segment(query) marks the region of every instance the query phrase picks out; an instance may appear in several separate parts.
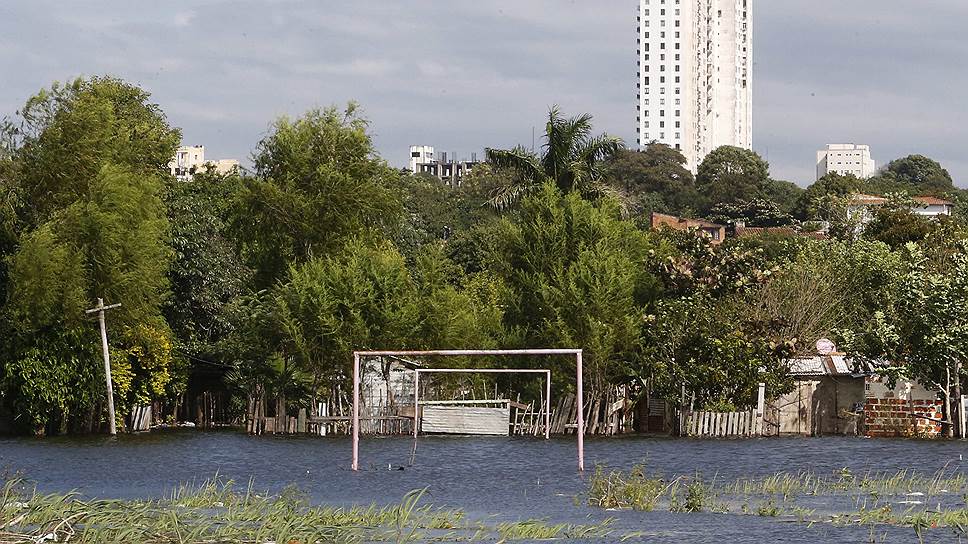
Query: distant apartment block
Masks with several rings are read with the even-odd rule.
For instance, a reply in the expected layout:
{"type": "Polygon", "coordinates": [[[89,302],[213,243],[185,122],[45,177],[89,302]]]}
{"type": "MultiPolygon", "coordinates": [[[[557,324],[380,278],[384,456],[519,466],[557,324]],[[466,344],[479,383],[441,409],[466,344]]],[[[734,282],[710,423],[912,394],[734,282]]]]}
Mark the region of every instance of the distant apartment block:
{"type": "Polygon", "coordinates": [[[689,168],[695,172],[702,160],[714,149],[725,145],[752,149],[752,78],[753,74],[752,19],[753,0],[640,0],[638,19],[637,139],[640,149],[655,141],[677,149],[685,156],[689,168]]]}
{"type": "Polygon", "coordinates": [[[213,168],[215,172],[225,175],[237,171],[240,166],[239,160],[231,159],[205,160],[205,147],[201,145],[194,146],[182,146],[177,149],[175,156],[169,164],[171,174],[177,179],[184,181],[190,181],[196,172],[206,167],[213,168]]]}
{"type": "Polygon", "coordinates": [[[438,160],[433,146],[411,146],[409,169],[414,174],[422,174],[432,176],[451,186],[457,187],[461,185],[464,176],[480,164],[476,153],[472,153],[470,160],[456,160],[456,154],[451,154],[449,158],[447,152],[442,153],[438,160]]]}
{"type": "Polygon", "coordinates": [[[871,155],[869,145],[845,144],[828,144],[826,148],[817,152],[817,180],[830,173],[836,173],[842,175],[852,175],[861,179],[871,178],[876,172],[876,164],[871,155]]]}

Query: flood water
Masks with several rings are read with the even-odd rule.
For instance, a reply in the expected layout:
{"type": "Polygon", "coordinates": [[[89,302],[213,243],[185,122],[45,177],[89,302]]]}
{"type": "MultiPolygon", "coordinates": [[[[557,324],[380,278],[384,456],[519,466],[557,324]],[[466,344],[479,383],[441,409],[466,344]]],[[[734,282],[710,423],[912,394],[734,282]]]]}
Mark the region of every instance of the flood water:
{"type": "MultiPolygon", "coordinates": [[[[717,543],[730,542],[870,542],[870,528],[801,524],[779,519],[734,514],[674,514],[666,512],[607,512],[582,505],[578,498],[586,489],[588,479],[577,472],[575,439],[530,439],[443,437],[420,438],[411,467],[412,438],[366,438],[360,443],[361,472],[349,471],[351,450],[348,438],[249,437],[235,432],[168,431],[115,438],[0,438],[0,471],[24,475],[46,492],[77,490],[86,496],[104,498],[158,497],[182,483],[205,480],[217,475],[245,484],[252,478],[258,488],[276,491],[294,483],[315,502],[342,505],[398,502],[410,489],[429,488],[425,501],[437,506],[462,509],[472,517],[517,520],[540,518],[555,522],[592,523],[615,517],[614,534],[642,533],[629,541],[717,543]]],[[[668,477],[701,473],[707,479],[727,479],[806,470],[823,476],[846,467],[856,474],[906,469],[932,473],[946,466],[951,470],[968,470],[968,445],[962,442],[820,438],[763,439],[738,441],[675,440],[637,437],[586,441],[587,475],[598,465],[622,470],[641,463],[668,477]]],[[[876,532],[876,542],[917,541],[911,529],[883,528],[876,532]]],[[[951,530],[934,530],[927,534],[926,542],[958,542],[951,530]]]]}

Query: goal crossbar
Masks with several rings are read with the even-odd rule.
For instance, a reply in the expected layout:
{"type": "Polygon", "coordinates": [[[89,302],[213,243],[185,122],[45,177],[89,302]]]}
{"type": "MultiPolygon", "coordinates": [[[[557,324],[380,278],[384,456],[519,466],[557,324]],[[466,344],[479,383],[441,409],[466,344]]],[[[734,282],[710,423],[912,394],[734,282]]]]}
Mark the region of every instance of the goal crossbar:
{"type": "MultiPolygon", "coordinates": [[[[579,472],[584,470],[584,424],[583,403],[582,350],[578,349],[518,349],[514,350],[443,350],[421,351],[354,351],[352,429],[352,470],[359,471],[359,437],[360,363],[362,358],[381,357],[457,356],[527,356],[572,355],[576,360],[577,443],[579,472]]],[[[421,369],[414,369],[415,374],[414,393],[414,436],[416,440],[419,429],[418,425],[419,411],[419,374],[424,373],[544,373],[547,377],[546,382],[545,437],[549,439],[550,425],[550,397],[551,371],[547,369],[421,369]]]]}

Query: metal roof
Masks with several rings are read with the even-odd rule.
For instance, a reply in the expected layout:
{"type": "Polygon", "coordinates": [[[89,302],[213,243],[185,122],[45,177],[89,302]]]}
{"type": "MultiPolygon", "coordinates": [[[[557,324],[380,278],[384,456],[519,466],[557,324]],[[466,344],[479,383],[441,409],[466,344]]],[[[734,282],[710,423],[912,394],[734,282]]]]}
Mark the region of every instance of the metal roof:
{"type": "Polygon", "coordinates": [[[857,362],[850,360],[845,354],[835,353],[827,355],[820,355],[794,358],[789,361],[790,374],[796,377],[819,376],[860,376],[873,372],[873,366],[864,362],[857,362]]]}

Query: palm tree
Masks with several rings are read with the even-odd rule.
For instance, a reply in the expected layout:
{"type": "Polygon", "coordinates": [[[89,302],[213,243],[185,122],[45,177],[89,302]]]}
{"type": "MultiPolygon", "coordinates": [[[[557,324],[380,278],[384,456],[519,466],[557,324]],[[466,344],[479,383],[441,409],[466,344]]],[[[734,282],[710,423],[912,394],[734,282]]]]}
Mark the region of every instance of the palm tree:
{"type": "Polygon", "coordinates": [[[486,149],[487,162],[497,167],[509,170],[515,174],[511,182],[496,189],[490,201],[491,205],[498,209],[505,209],[546,183],[552,182],[564,193],[576,191],[586,198],[596,198],[608,191],[603,182],[605,174],[604,162],[624,146],[621,139],[607,134],[592,136],[592,115],[584,114],[568,119],[564,118],[555,105],[550,110],[540,157],[520,145],[510,150],[486,149]]]}

